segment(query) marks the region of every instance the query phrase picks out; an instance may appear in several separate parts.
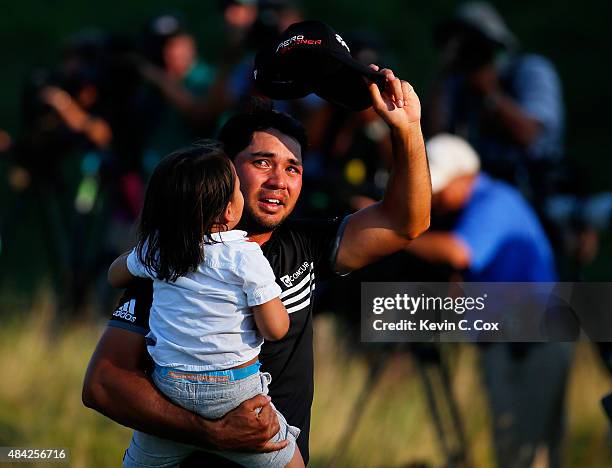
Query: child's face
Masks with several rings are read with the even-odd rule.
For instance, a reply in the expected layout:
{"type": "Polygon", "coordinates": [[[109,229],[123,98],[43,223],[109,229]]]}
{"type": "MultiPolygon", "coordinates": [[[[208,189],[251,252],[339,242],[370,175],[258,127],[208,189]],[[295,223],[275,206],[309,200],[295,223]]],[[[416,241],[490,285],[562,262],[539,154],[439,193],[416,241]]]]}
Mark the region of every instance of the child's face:
{"type": "Polygon", "coordinates": [[[234,229],[240,220],[243,211],[244,203],[244,199],[242,193],[240,189],[240,181],[233,166],[232,167],[235,185],[234,190],[226,211],[226,223],[229,230],[234,229]]]}

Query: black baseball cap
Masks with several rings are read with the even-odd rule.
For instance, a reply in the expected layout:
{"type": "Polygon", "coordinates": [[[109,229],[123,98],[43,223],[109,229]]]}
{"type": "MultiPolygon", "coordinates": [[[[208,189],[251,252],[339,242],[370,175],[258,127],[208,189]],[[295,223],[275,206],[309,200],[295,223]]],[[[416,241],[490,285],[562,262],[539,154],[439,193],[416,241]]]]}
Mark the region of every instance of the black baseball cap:
{"type": "Polygon", "coordinates": [[[254,80],[259,90],[265,95],[273,99],[296,99],[314,93],[331,102],[346,108],[357,111],[364,110],[372,105],[368,88],[364,77],[376,83],[382,89],[385,83],[385,75],[354,59],[351,55],[349,47],[342,37],[326,24],[319,21],[305,21],[290,25],[272,46],[259,52],[255,59],[254,80]]]}

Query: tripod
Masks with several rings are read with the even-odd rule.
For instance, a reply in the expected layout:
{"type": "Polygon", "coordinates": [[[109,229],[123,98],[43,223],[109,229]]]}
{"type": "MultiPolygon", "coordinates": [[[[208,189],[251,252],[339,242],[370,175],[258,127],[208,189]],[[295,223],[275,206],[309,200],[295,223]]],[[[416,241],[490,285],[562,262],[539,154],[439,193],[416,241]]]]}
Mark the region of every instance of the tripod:
{"type": "MultiPolygon", "coordinates": [[[[431,344],[415,344],[410,347],[426,397],[429,412],[436,431],[439,445],[444,455],[445,463],[444,468],[467,468],[471,466],[468,460],[467,445],[463,425],[455,398],[452,393],[451,383],[447,366],[443,360],[439,345],[431,344]]],[[[373,355],[367,378],[354,404],[343,432],[337,444],[335,454],[330,462],[329,466],[334,467],[339,466],[343,449],[349,446],[366,407],[373,394],[371,389],[375,387],[383,374],[391,354],[398,349],[396,345],[379,350],[373,355]]]]}

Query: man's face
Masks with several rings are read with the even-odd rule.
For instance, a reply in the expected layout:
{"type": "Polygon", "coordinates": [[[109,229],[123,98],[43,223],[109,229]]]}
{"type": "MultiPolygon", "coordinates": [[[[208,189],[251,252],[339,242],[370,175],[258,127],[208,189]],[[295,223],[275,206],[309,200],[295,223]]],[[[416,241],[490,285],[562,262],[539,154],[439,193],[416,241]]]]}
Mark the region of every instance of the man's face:
{"type": "Polygon", "coordinates": [[[186,34],[182,34],[168,40],[164,47],[163,53],[163,57],[167,73],[174,78],[180,80],[188,73],[196,59],[197,51],[195,41],[192,36],[186,34]]]}
{"type": "Polygon", "coordinates": [[[432,195],[432,211],[437,215],[442,216],[459,212],[464,208],[468,201],[471,194],[476,175],[465,175],[457,177],[452,180],[439,192],[432,195]]]}
{"type": "Polygon", "coordinates": [[[302,158],[300,145],[295,139],[275,129],[254,132],[251,142],[247,147],[236,156],[234,162],[241,185],[241,190],[244,197],[244,209],[241,227],[251,233],[262,233],[271,231],[283,222],[294,209],[302,187],[302,158]]]}

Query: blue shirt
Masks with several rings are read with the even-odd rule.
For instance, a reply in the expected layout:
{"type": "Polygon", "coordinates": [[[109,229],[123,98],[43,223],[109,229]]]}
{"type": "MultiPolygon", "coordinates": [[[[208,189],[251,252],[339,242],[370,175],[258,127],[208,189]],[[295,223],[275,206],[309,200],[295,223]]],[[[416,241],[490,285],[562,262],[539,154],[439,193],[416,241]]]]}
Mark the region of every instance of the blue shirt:
{"type": "Polygon", "coordinates": [[[503,182],[495,180],[481,173],[476,180],[472,195],[453,229],[453,233],[457,236],[469,247],[471,255],[471,263],[466,274],[466,280],[476,282],[552,282],[557,280],[553,253],[549,242],[534,212],[516,189],[503,182]]]}

